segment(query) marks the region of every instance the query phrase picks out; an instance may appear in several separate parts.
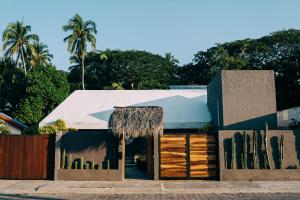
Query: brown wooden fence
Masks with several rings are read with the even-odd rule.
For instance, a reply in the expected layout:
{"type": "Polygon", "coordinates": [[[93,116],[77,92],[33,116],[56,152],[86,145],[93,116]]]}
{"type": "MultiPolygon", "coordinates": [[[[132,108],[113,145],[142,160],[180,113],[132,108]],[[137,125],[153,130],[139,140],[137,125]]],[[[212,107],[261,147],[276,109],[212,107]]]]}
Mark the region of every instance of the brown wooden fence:
{"type": "Polygon", "coordinates": [[[177,134],[164,134],[160,139],[160,174],[161,178],[194,178],[205,179],[216,178],[216,166],[217,162],[216,153],[217,153],[216,148],[216,137],[211,135],[203,134],[195,134],[189,133],[185,134],[179,133],[177,134]]]}
{"type": "Polygon", "coordinates": [[[43,136],[39,135],[0,135],[0,178],[3,179],[53,179],[55,154],[54,155],[55,145],[55,135],[47,135],[43,136]]]}

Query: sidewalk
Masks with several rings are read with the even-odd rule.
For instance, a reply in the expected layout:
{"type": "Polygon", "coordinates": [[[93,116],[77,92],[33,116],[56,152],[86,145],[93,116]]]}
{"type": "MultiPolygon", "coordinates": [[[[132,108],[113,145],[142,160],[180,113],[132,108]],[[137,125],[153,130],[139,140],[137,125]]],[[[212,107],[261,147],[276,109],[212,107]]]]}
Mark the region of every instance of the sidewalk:
{"type": "Polygon", "coordinates": [[[229,182],[207,181],[199,181],[195,180],[183,181],[159,181],[131,180],[122,182],[118,182],[74,181],[30,181],[8,180],[0,180],[0,194],[172,194],[182,194],[186,193],[193,194],[203,194],[214,193],[218,194],[223,193],[300,193],[300,182],[278,182],[229,182]]]}

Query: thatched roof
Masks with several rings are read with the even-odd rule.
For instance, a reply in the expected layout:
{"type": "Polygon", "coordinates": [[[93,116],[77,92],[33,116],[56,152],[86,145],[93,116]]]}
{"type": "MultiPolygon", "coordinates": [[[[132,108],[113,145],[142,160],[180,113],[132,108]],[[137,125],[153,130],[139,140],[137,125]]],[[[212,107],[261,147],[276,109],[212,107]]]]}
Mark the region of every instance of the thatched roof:
{"type": "Polygon", "coordinates": [[[111,115],[109,121],[109,127],[114,133],[114,134],[119,136],[124,133],[128,136],[135,137],[158,134],[163,134],[163,110],[161,107],[153,106],[146,106],[136,107],[131,106],[129,107],[115,107],[114,111],[111,115]]]}

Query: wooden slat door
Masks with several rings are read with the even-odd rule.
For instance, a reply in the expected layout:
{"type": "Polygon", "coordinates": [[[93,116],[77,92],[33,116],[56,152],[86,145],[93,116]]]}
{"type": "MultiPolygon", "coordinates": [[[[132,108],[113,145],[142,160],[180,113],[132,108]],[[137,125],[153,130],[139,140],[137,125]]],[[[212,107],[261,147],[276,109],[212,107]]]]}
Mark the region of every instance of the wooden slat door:
{"type": "Polygon", "coordinates": [[[172,177],[186,177],[187,175],[187,165],[186,156],[187,158],[186,149],[186,135],[184,134],[164,134],[160,139],[160,176],[165,178],[172,177]]]}
{"type": "Polygon", "coordinates": [[[216,175],[216,141],[215,136],[209,136],[205,134],[192,134],[189,136],[190,142],[189,141],[190,147],[190,152],[189,150],[190,156],[190,177],[193,178],[208,178],[215,177],[216,175]]]}
{"type": "Polygon", "coordinates": [[[205,134],[179,133],[181,134],[165,134],[160,137],[160,178],[190,178],[207,179],[216,177],[216,165],[217,161],[216,154],[216,137],[205,134]]]}

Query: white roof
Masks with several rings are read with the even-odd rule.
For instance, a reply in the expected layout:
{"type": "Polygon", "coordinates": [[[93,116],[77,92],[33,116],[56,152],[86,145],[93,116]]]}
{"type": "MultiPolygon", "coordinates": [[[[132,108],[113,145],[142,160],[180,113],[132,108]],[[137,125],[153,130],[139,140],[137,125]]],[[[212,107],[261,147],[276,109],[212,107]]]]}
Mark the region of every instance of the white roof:
{"type": "Polygon", "coordinates": [[[179,89],[177,90],[83,90],[79,90],[75,91],[68,97],[54,110],[40,122],[39,127],[52,123],[58,119],[63,119],[69,128],[84,129],[107,129],[110,115],[113,111],[115,106],[123,107],[128,106],[159,106],[163,108],[164,112],[164,129],[200,128],[212,120],[207,106],[207,89],[179,89]]]}

